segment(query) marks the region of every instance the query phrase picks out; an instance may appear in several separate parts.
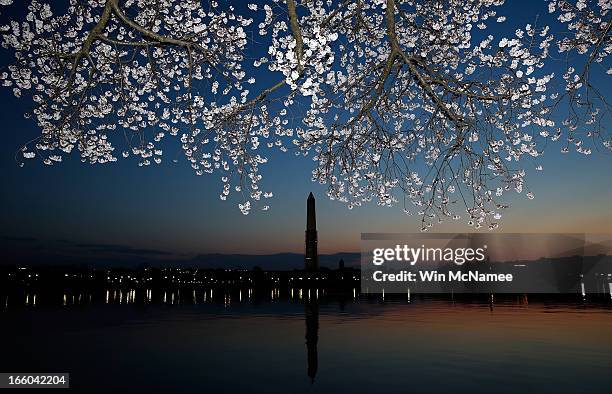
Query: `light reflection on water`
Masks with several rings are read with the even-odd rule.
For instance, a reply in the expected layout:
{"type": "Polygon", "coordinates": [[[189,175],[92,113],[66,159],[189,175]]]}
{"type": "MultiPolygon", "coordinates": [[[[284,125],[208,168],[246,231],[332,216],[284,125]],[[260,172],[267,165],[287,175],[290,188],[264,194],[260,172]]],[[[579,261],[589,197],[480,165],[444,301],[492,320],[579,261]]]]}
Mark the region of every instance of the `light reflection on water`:
{"type": "MultiPolygon", "coordinates": [[[[60,293],[55,290],[46,290],[44,296],[44,303],[48,305],[55,305],[59,303],[64,306],[99,303],[110,304],[168,304],[172,305],[214,303],[221,302],[226,306],[236,303],[250,302],[255,301],[260,302],[293,301],[318,300],[326,295],[326,290],[317,288],[307,289],[293,287],[288,289],[274,288],[267,290],[244,288],[223,289],[217,288],[181,289],[125,289],[117,288],[111,289],[83,291],[75,290],[66,290],[60,293]]],[[[0,299],[4,301],[4,308],[24,306],[36,306],[40,291],[27,291],[13,291],[9,294],[0,294],[0,299]]],[[[361,296],[357,288],[346,289],[345,300],[355,301],[361,296]]]]}
{"type": "Polygon", "coordinates": [[[201,291],[164,292],[127,290],[115,295],[112,290],[96,294],[64,293],[60,302],[46,303],[43,296],[28,295],[28,306],[12,307],[11,301],[0,313],[1,371],[43,371],[70,372],[74,392],[199,392],[329,393],[420,392],[509,393],[529,390],[554,393],[607,392],[612,385],[611,367],[612,343],[612,306],[608,303],[589,303],[516,297],[507,297],[490,304],[487,296],[460,300],[413,296],[410,300],[366,299],[350,291],[346,297],[334,297],[312,291],[310,300],[306,299],[307,290],[270,291],[262,299],[249,289],[233,292],[208,289],[201,291]]]}

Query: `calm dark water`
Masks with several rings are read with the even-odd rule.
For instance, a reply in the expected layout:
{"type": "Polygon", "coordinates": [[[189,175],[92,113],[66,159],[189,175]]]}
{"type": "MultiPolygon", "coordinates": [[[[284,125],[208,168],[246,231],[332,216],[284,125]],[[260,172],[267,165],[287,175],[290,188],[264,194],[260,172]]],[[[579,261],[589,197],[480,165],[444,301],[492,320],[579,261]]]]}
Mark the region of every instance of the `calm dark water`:
{"type": "Polygon", "coordinates": [[[233,393],[384,393],[436,392],[447,393],[581,393],[612,392],[612,307],[608,304],[593,304],[534,301],[523,298],[507,299],[491,307],[487,302],[471,302],[430,298],[407,301],[352,300],[345,303],[322,299],[316,302],[271,301],[191,304],[126,304],[44,305],[0,308],[0,372],[71,372],[71,392],[102,393],[110,392],[233,393]]]}

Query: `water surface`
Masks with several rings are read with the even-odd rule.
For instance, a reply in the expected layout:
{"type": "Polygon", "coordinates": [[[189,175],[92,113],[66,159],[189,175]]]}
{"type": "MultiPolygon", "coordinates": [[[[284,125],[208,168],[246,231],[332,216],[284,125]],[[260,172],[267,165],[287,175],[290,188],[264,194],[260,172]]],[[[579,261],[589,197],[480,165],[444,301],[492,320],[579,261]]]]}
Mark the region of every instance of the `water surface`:
{"type": "Polygon", "coordinates": [[[129,304],[43,305],[0,309],[1,372],[70,372],[72,392],[160,392],[229,393],[252,392],[279,393],[406,393],[410,392],[509,393],[530,391],[542,393],[577,393],[610,392],[612,385],[612,307],[606,303],[532,301],[523,296],[491,304],[481,299],[474,301],[429,298],[383,302],[358,298],[347,302],[322,299],[310,301],[271,300],[260,302],[185,304],[129,304]]]}

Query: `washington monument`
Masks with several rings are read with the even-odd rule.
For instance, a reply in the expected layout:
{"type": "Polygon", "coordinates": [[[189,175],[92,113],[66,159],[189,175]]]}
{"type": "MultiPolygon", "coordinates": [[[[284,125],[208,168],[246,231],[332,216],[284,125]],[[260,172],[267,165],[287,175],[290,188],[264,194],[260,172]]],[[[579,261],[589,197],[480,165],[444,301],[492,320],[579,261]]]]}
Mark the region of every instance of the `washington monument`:
{"type": "Polygon", "coordinates": [[[308,197],[307,202],[307,224],[305,234],[305,270],[310,271],[316,271],[319,267],[318,261],[317,240],[316,215],[315,206],[315,199],[311,191],[308,197]]]}

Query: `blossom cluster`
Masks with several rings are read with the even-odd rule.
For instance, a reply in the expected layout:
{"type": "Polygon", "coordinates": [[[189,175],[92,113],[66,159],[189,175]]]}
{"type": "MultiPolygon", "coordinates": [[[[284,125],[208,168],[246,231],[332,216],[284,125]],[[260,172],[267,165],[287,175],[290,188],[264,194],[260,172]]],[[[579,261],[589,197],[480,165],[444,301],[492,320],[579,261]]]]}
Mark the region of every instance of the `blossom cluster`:
{"type": "MultiPolygon", "coordinates": [[[[476,228],[496,229],[506,207],[503,197],[510,190],[534,198],[525,179],[530,167],[543,170],[539,160],[549,142],[561,142],[562,153],[572,148],[585,155],[592,153],[591,139],[599,138],[607,149],[612,149],[612,141],[604,128],[610,109],[604,93],[590,84],[591,78],[608,78],[609,55],[612,51],[610,2],[606,0],[550,0],[547,7],[567,33],[553,34],[554,28],[536,22],[514,26],[512,35],[494,36],[492,26],[512,23],[499,11],[504,0],[450,0],[445,2],[414,0],[268,0],[251,4],[221,4],[215,0],[70,0],[64,9],[47,0],[30,0],[24,20],[11,20],[0,25],[2,47],[12,50],[15,59],[0,75],[0,83],[19,97],[29,97],[35,106],[29,114],[42,131],[36,140],[23,146],[19,157],[39,160],[51,165],[62,161],[62,155],[77,151],[82,161],[98,165],[133,156],[142,167],[162,163],[166,137],[177,137],[187,161],[197,175],[219,173],[222,201],[237,193],[240,197],[238,208],[246,215],[273,194],[262,190],[261,166],[268,162],[268,152],[276,149],[312,159],[313,180],[327,185],[329,197],[353,208],[372,201],[385,206],[402,204],[406,213],[420,216],[423,231],[444,220],[462,220],[476,228]],[[559,55],[567,55],[563,73],[552,64],[559,55]]],[[[0,0],[0,5],[10,5],[11,0],[0,0]]]]}

